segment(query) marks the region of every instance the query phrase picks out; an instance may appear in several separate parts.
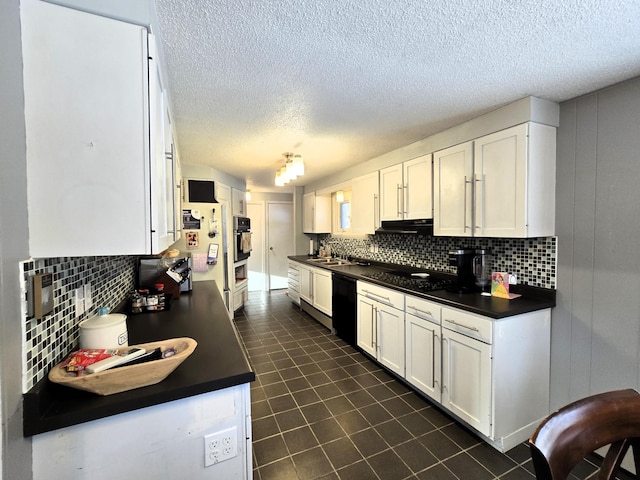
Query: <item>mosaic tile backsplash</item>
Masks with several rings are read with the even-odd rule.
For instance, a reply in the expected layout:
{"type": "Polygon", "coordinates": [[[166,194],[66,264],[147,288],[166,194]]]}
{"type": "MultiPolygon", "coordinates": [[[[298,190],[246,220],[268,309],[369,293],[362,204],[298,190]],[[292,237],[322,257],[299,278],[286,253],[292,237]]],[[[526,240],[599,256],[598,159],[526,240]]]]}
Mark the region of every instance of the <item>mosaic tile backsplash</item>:
{"type": "MultiPolygon", "coordinates": [[[[21,264],[23,288],[24,338],[23,392],[28,391],[47,374],[50,368],[59,362],[78,345],[78,322],[96,314],[98,307],[105,306],[112,309],[122,302],[135,286],[136,255],[116,257],[77,257],[29,260],[21,264]],[[28,318],[26,295],[29,276],[39,273],[54,273],[54,312],[41,319],[28,318]],[[74,291],[87,283],[91,284],[93,292],[93,306],[82,315],[76,316],[74,291]]],[[[347,255],[371,260],[455,273],[455,267],[448,266],[448,251],[457,248],[489,248],[493,251],[494,269],[518,275],[518,282],[533,286],[556,289],[556,237],[517,239],[434,237],[390,234],[382,236],[370,236],[365,239],[347,238],[324,235],[319,236],[320,243],[329,246],[334,254],[347,255]]]]}
{"type": "Polygon", "coordinates": [[[50,368],[58,363],[78,345],[78,324],[83,320],[96,314],[99,307],[115,308],[135,286],[135,272],[138,257],[130,256],[110,257],[74,257],[39,259],[22,262],[21,266],[23,287],[24,336],[23,353],[23,392],[28,391],[47,374],[50,368]],[[26,297],[30,276],[39,273],[53,273],[54,307],[53,313],[41,319],[28,318],[26,297]],[[92,289],[93,305],[82,315],[76,317],[75,298],[75,290],[86,284],[91,284],[92,289]]]}
{"type": "Polygon", "coordinates": [[[333,254],[415,267],[452,273],[456,273],[456,268],[448,265],[448,252],[453,249],[464,248],[475,248],[492,249],[494,270],[517,275],[518,283],[555,290],[556,286],[557,237],[549,237],[522,239],[448,237],[433,237],[417,235],[406,235],[386,234],[384,235],[371,235],[364,239],[349,238],[326,235],[319,236],[320,244],[328,246],[333,254]]]}

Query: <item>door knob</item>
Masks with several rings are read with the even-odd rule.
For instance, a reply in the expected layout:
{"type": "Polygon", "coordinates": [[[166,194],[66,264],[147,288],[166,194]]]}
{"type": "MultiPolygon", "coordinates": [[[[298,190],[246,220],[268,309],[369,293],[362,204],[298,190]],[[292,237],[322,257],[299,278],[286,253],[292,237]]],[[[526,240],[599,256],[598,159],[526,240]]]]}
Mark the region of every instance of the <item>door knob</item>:
{"type": "Polygon", "coordinates": [[[270,247],[271,252],[273,249],[273,247],[270,247]]]}

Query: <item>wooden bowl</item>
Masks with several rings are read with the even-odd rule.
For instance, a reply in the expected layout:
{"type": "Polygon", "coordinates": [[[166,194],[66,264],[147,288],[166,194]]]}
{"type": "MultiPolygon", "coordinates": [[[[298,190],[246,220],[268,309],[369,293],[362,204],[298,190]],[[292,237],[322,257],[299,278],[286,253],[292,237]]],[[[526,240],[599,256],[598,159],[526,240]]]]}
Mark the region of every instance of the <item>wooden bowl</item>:
{"type": "Polygon", "coordinates": [[[52,368],[48,375],[49,380],[55,383],[105,396],[159,383],[171,373],[195,350],[197,343],[194,339],[184,337],[130,346],[120,350],[127,349],[134,346],[150,350],[160,347],[163,352],[169,348],[175,348],[176,354],[170,357],[133,365],[114,368],[96,373],[77,376],[75,372],[67,372],[61,363],[52,368]]]}

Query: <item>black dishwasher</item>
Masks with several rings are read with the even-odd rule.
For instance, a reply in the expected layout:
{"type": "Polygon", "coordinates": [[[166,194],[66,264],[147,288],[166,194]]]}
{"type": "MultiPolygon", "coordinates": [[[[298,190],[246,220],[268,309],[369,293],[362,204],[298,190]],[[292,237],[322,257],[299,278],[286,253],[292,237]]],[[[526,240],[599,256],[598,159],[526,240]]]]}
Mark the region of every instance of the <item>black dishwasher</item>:
{"type": "Polygon", "coordinates": [[[332,310],[333,314],[332,318],[333,326],[336,335],[351,345],[356,347],[357,298],[356,279],[334,272],[332,273],[332,310]]]}

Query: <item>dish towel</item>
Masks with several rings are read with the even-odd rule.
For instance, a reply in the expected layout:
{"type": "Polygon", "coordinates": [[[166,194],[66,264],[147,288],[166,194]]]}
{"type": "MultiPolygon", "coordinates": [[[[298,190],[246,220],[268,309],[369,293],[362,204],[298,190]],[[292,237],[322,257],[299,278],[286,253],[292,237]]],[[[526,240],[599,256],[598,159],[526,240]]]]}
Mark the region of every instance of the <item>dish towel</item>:
{"type": "Polygon", "coordinates": [[[248,253],[252,251],[251,240],[251,233],[249,232],[243,232],[241,235],[241,245],[242,253],[248,253]]]}

